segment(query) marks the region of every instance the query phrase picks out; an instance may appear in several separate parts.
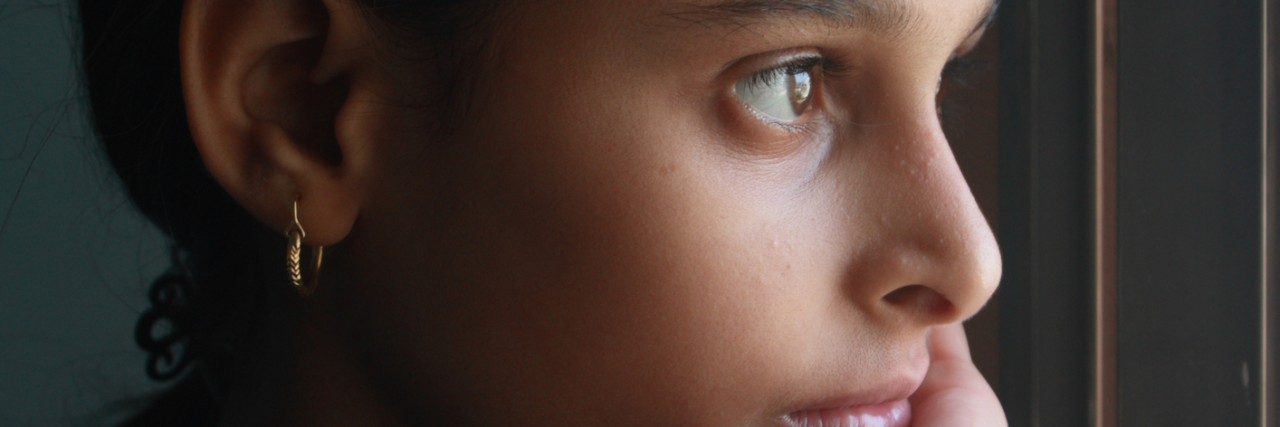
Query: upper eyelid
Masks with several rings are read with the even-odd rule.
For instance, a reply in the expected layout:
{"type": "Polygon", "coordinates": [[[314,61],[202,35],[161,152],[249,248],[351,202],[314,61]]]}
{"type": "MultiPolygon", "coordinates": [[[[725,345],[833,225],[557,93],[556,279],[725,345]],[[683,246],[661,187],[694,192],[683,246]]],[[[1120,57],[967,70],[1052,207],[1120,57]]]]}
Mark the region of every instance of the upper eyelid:
{"type": "Polygon", "coordinates": [[[753,83],[762,83],[766,77],[774,77],[800,69],[812,72],[820,66],[823,59],[818,55],[794,57],[775,63],[757,71],[753,72],[745,78],[750,80],[753,83]]]}
{"type": "Polygon", "coordinates": [[[825,75],[839,74],[847,71],[851,68],[845,58],[839,55],[815,49],[806,53],[802,53],[783,58],[776,62],[776,66],[784,67],[789,65],[807,61],[814,61],[810,68],[821,68],[825,75]]]}
{"type": "Polygon", "coordinates": [[[790,48],[757,53],[739,57],[725,64],[719,73],[723,75],[738,76],[731,80],[736,81],[740,78],[776,68],[806,58],[827,56],[817,48],[807,47],[794,47],[790,48]]]}

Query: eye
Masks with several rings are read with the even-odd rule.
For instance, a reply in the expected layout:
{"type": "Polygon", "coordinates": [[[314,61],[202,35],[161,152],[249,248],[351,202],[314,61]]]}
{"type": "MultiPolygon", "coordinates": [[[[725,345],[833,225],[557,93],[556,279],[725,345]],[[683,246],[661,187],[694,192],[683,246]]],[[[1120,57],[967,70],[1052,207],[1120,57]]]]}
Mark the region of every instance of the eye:
{"type": "Polygon", "coordinates": [[[816,92],[817,74],[815,70],[821,62],[820,57],[806,57],[797,59],[754,74],[735,83],[734,94],[763,119],[785,125],[794,124],[812,107],[816,92]]]}

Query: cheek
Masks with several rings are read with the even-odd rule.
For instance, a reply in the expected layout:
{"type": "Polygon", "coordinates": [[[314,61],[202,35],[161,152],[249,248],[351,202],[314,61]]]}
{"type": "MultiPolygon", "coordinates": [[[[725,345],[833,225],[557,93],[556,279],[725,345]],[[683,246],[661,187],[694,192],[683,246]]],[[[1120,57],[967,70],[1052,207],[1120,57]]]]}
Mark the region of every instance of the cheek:
{"type": "Polygon", "coordinates": [[[394,351],[408,361],[427,351],[438,361],[417,370],[444,371],[452,384],[499,384],[472,392],[481,403],[468,403],[497,416],[516,402],[526,405],[513,413],[596,414],[604,425],[626,424],[609,416],[648,414],[656,425],[704,419],[696,424],[743,424],[744,419],[715,418],[763,416],[758,411],[778,404],[765,392],[778,390],[814,363],[822,306],[837,294],[819,262],[826,247],[820,243],[816,202],[805,198],[770,198],[766,181],[754,181],[706,148],[715,144],[656,107],[637,99],[625,109],[573,99],[551,104],[543,94],[528,93],[492,107],[506,114],[480,117],[476,129],[434,163],[439,171],[399,177],[418,183],[430,200],[393,214],[415,232],[389,231],[387,236],[425,259],[400,258],[394,280],[413,290],[385,295],[404,309],[386,314],[395,329],[422,330],[421,325],[444,324],[427,339],[394,351]]]}
{"type": "MultiPolygon", "coordinates": [[[[496,252],[514,255],[493,270],[521,266],[520,282],[502,285],[525,290],[516,309],[523,324],[540,326],[523,337],[532,353],[552,355],[546,363],[565,367],[555,374],[574,389],[593,391],[583,397],[594,400],[607,395],[626,405],[656,405],[650,408],[628,408],[620,413],[664,413],[686,415],[708,412],[744,414],[760,406],[753,391],[774,389],[771,378],[758,372],[760,366],[776,367],[768,375],[785,376],[806,321],[793,306],[809,298],[801,272],[806,253],[788,238],[796,235],[778,216],[778,206],[763,205],[707,164],[709,157],[692,148],[707,143],[684,135],[626,132],[649,126],[637,109],[600,120],[572,108],[563,112],[581,120],[576,127],[521,128],[520,134],[540,137],[519,140],[520,147],[536,147],[510,156],[522,164],[497,168],[510,174],[506,186],[521,189],[496,197],[490,211],[507,212],[491,229],[500,230],[503,248],[496,252]],[[670,400],[633,398],[637,396],[670,396],[670,400]],[[595,129],[582,123],[609,123],[595,129]]],[[[571,123],[567,117],[552,116],[544,123],[571,123]]],[[[491,140],[514,141],[515,135],[495,135],[491,140]]]]}
{"type": "MultiPolygon", "coordinates": [[[[551,223],[563,218],[574,219],[563,228],[545,227],[546,233],[526,243],[525,249],[543,265],[565,264],[565,268],[542,272],[547,287],[527,307],[530,321],[550,323],[534,341],[577,346],[567,357],[573,370],[566,374],[612,389],[626,390],[626,395],[610,396],[628,406],[622,413],[641,413],[683,419],[722,414],[748,415],[770,405],[768,391],[780,389],[782,379],[794,377],[805,363],[801,351],[809,340],[805,335],[815,323],[801,307],[819,292],[797,267],[806,257],[787,240],[787,230],[748,206],[736,202],[693,174],[684,174],[681,166],[671,173],[626,180],[627,185],[557,186],[571,191],[578,203],[562,205],[544,212],[551,223]],[[544,244],[555,235],[571,236],[554,245],[562,249],[547,257],[544,244]],[[635,400],[635,396],[663,396],[667,398],[635,400]],[[575,206],[592,206],[596,209],[580,210],[575,206]]],[[[726,420],[705,419],[704,425],[724,425],[726,420]]]]}
{"type": "Polygon", "coordinates": [[[559,420],[561,424],[640,425],[743,425],[758,422],[797,378],[810,377],[836,331],[828,322],[838,290],[837,241],[829,231],[831,203],[785,179],[767,179],[728,159],[695,114],[678,114],[670,101],[644,95],[661,93],[662,83],[610,80],[609,75],[637,75],[625,70],[600,69],[584,75],[529,67],[497,73],[488,97],[457,139],[420,156],[400,156],[383,186],[392,189],[366,223],[375,225],[366,241],[388,242],[361,252],[386,254],[363,268],[382,285],[362,296],[365,306],[387,308],[369,316],[372,329],[395,332],[368,346],[373,361],[409,394],[439,401],[444,395],[465,412],[486,414],[492,424],[527,424],[531,419],[559,420]],[[622,93],[608,90],[636,86],[653,90],[622,93]]]}

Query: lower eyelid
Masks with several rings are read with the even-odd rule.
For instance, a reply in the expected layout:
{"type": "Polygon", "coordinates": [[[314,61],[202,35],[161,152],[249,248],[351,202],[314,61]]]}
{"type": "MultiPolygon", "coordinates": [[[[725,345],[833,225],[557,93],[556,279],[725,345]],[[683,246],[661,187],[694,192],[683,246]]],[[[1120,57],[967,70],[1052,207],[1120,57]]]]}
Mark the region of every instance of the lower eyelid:
{"type": "Polygon", "coordinates": [[[728,135],[731,135],[729,146],[751,158],[762,159],[782,159],[813,146],[823,127],[819,118],[811,110],[802,121],[795,124],[778,122],[767,118],[731,94],[720,104],[728,127],[728,135]]]}

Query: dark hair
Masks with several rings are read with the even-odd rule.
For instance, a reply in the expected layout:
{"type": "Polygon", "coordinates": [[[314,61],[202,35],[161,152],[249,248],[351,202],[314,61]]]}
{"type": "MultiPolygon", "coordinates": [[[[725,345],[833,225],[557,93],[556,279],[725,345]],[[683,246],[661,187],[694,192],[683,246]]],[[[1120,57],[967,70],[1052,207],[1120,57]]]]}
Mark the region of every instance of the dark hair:
{"type": "MultiPolygon", "coordinates": [[[[183,2],[170,0],[130,1],[80,0],[78,17],[82,30],[81,63],[93,124],[107,157],[136,207],[171,240],[174,268],[151,285],[151,306],[139,319],[136,332],[138,344],[150,354],[146,373],[157,381],[182,377],[179,383],[160,395],[125,425],[213,425],[217,421],[219,396],[205,384],[208,378],[219,379],[252,354],[256,325],[266,309],[288,295],[287,279],[277,260],[283,256],[284,239],[240,208],[207,172],[193,142],[187,122],[179,71],[178,35],[183,2]]],[[[497,1],[437,0],[356,0],[392,41],[428,41],[431,53],[444,81],[456,83],[465,79],[464,57],[478,57],[474,27],[490,14],[497,1]]],[[[444,92],[442,99],[457,99],[456,93],[444,92]]],[[[470,85],[449,84],[449,90],[470,85]]]]}

